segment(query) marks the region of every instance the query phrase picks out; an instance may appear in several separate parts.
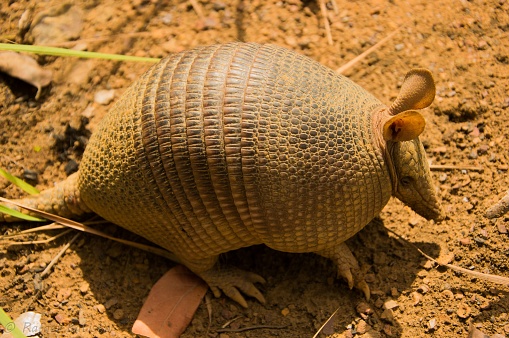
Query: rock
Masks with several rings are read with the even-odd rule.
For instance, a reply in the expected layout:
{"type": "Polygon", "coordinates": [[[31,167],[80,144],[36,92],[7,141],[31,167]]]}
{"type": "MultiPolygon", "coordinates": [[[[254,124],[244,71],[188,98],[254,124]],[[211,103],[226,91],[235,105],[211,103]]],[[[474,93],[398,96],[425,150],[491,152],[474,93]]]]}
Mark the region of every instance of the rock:
{"type": "Polygon", "coordinates": [[[49,9],[39,13],[34,19],[31,26],[30,34],[36,45],[46,45],[73,40],[79,38],[83,24],[83,11],[78,7],[65,2],[63,5],[49,9]]]}
{"type": "Polygon", "coordinates": [[[68,176],[78,171],[78,167],[79,167],[78,163],[74,160],[71,159],[69,162],[67,162],[64,168],[64,170],[67,175],[68,176]]]}
{"type": "Polygon", "coordinates": [[[113,312],[113,316],[115,320],[122,320],[120,319],[124,318],[124,311],[122,309],[118,309],[113,312]]]}
{"type": "Polygon", "coordinates": [[[367,324],[366,321],[362,320],[360,320],[357,325],[356,328],[357,333],[362,335],[371,329],[370,325],[367,324]]]}
{"type": "Polygon", "coordinates": [[[356,306],[356,310],[358,314],[363,315],[361,314],[369,315],[373,313],[373,312],[370,305],[369,304],[365,302],[361,302],[356,306]]]}
{"type": "Polygon", "coordinates": [[[412,292],[411,295],[413,301],[413,305],[416,306],[421,303],[422,297],[422,295],[420,293],[416,292],[412,292]]]}
{"type": "Polygon", "coordinates": [[[105,308],[108,309],[109,309],[114,305],[118,303],[118,300],[116,298],[112,298],[108,300],[104,305],[105,308]]]}
{"type": "Polygon", "coordinates": [[[112,90],[101,90],[95,93],[94,98],[94,102],[95,102],[102,105],[108,105],[114,99],[115,95],[115,90],[111,89],[112,90]]]}
{"type": "Polygon", "coordinates": [[[23,173],[23,178],[26,180],[36,182],[38,181],[38,174],[36,171],[28,169],[25,169],[23,173]]]}
{"type": "Polygon", "coordinates": [[[101,314],[105,312],[106,310],[105,306],[103,304],[99,304],[95,306],[96,310],[100,313],[101,313],[101,314]]]}
{"type": "Polygon", "coordinates": [[[90,287],[88,283],[86,282],[85,282],[80,285],[79,289],[82,294],[86,294],[89,290],[89,286],[90,287]]]}
{"type": "Polygon", "coordinates": [[[460,244],[466,246],[470,245],[471,243],[471,242],[470,238],[463,238],[459,240],[460,244]]]}
{"type": "Polygon", "coordinates": [[[456,313],[460,318],[465,319],[469,317],[471,313],[471,309],[468,305],[464,303],[460,303],[456,312],[456,313]]]}
{"type": "Polygon", "coordinates": [[[383,306],[384,306],[384,309],[391,309],[395,308],[399,306],[397,302],[398,301],[393,300],[389,300],[385,302],[383,306]]]}
{"type": "Polygon", "coordinates": [[[503,234],[507,234],[507,229],[505,225],[501,222],[497,222],[497,228],[499,232],[499,233],[503,234]]]}
{"type": "Polygon", "coordinates": [[[435,330],[437,322],[436,318],[433,318],[428,321],[428,329],[431,330],[435,330]]]}
{"type": "Polygon", "coordinates": [[[84,313],[84,312],[81,308],[79,311],[78,318],[78,322],[80,326],[85,326],[86,324],[86,319],[84,313]]]}
{"type": "Polygon", "coordinates": [[[489,338],[489,336],[484,334],[483,332],[473,326],[471,326],[469,331],[468,336],[470,338],[489,338]]]}
{"type": "Polygon", "coordinates": [[[490,147],[486,144],[482,144],[482,146],[481,144],[477,150],[478,155],[483,155],[487,153],[489,148],[490,147]]]}

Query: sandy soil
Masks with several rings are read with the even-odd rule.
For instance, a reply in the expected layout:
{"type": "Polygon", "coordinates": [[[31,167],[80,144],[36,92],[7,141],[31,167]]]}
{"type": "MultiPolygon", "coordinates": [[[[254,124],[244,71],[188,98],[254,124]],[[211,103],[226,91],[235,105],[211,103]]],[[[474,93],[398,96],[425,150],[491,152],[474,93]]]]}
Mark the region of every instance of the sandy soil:
{"type": "MultiPolygon", "coordinates": [[[[368,269],[367,279],[372,290],[372,299],[367,303],[359,291],[349,291],[343,280],[336,280],[332,264],[313,255],[279,253],[263,247],[249,248],[225,255],[223,261],[254,271],[269,280],[263,288],[267,305],[249,299],[249,309],[243,309],[226,298],[212,299],[212,322],[208,337],[311,337],[336,309],[340,309],[321,337],[466,337],[471,326],[493,337],[509,336],[509,300],[507,288],[440,268],[427,261],[410,244],[443,261],[477,271],[509,277],[507,218],[489,222],[482,215],[509,187],[509,120],[509,1],[453,1],[395,0],[337,1],[338,13],[328,4],[333,44],[328,44],[318,1],[270,0],[201,1],[204,18],[200,18],[189,1],[133,0],[74,0],[75,12],[55,11],[83,23],[80,32],[67,44],[49,40],[57,45],[102,52],[157,57],[200,45],[233,41],[271,42],[300,52],[335,70],[398,28],[402,28],[395,37],[345,74],[388,104],[395,98],[404,75],[412,67],[427,67],[433,72],[437,83],[437,99],[424,113],[428,125],[422,137],[432,164],[452,166],[450,170],[432,171],[449,218],[439,225],[423,220],[394,199],[383,211],[380,218],[348,242],[356,256],[368,269]],[[235,317],[241,317],[227,327],[234,329],[261,325],[286,327],[219,333],[215,331],[235,317]],[[398,239],[386,229],[399,233],[405,239],[398,239]]],[[[163,258],[89,235],[80,235],[47,278],[39,280],[38,273],[74,235],[70,234],[45,244],[0,248],[0,306],[14,318],[28,309],[42,313],[43,337],[131,337],[130,329],[152,284],[173,264],[163,258]]],[[[0,73],[0,167],[27,179],[43,189],[66,177],[79,163],[86,141],[109,106],[94,103],[94,93],[114,88],[116,98],[151,64],[38,56],[39,64],[55,73],[52,85],[44,90],[37,101],[34,87],[0,73]]],[[[0,7],[0,38],[23,43],[34,41],[34,32],[27,29],[40,12],[63,5],[59,0],[39,1],[4,1],[0,7]]],[[[184,337],[205,337],[209,321],[206,308],[202,303],[184,337]]],[[[23,195],[18,189],[0,179],[0,196],[11,198],[23,195]]],[[[131,239],[137,238],[114,225],[101,226],[108,233],[131,239]]],[[[21,224],[0,225],[1,234],[16,232],[31,225],[21,224]]],[[[33,234],[30,239],[48,237],[33,234]]]]}

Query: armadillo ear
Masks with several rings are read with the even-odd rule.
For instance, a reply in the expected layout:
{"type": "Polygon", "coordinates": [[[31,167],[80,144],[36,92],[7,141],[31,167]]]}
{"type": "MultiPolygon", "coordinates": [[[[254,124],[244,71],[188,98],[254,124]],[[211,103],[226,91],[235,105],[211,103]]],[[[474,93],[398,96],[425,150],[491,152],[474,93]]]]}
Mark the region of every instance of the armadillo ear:
{"type": "Polygon", "coordinates": [[[413,69],[407,73],[405,79],[398,96],[389,109],[390,115],[395,115],[408,110],[415,109],[422,109],[428,107],[433,102],[436,91],[434,81],[431,72],[426,69],[413,69]]]}
{"type": "Polygon", "coordinates": [[[412,140],[418,137],[423,131],[425,127],[425,121],[422,115],[418,112],[413,110],[409,110],[392,117],[384,124],[383,129],[383,136],[386,141],[391,141],[396,142],[407,141],[412,140]]]}

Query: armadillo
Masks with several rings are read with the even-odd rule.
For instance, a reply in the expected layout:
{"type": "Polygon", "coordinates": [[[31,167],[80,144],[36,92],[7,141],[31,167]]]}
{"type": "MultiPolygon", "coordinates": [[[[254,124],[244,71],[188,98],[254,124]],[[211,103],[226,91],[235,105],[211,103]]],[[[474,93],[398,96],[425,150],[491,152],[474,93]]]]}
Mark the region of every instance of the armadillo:
{"type": "Polygon", "coordinates": [[[150,69],[125,91],[94,132],[83,155],[79,171],[40,195],[19,200],[23,204],[68,217],[93,211],[107,220],[140,235],[173,253],[179,261],[207,282],[217,297],[222,292],[243,306],[247,306],[244,294],[265,302],[256,284],[265,282],[259,275],[232,267],[217,266],[220,253],[262,243],[279,251],[299,253],[311,252],[333,260],[338,265],[338,274],[346,279],[350,288],[357,287],[369,297],[369,290],[356,260],[344,242],[360,230],[382,210],[393,195],[426,219],[441,220],[444,214],[432,181],[424,149],[418,137],[425,127],[424,118],[416,110],[429,106],[435,98],[435,86],[430,72],[423,69],[410,70],[396,99],[389,108],[357,84],[307,57],[281,47],[251,43],[230,43],[196,48],[166,57],[150,69]]]}

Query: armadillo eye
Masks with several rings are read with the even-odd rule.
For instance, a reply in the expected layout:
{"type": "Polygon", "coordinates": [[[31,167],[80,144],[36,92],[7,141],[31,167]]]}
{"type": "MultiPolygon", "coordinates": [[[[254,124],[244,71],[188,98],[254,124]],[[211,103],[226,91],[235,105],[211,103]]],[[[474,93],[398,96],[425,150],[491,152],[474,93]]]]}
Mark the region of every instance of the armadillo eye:
{"type": "Polygon", "coordinates": [[[409,186],[412,182],[413,179],[409,176],[405,176],[400,179],[400,184],[405,187],[409,186]]]}

